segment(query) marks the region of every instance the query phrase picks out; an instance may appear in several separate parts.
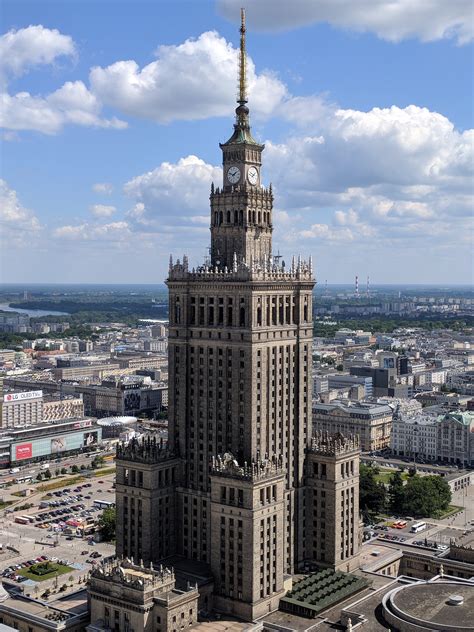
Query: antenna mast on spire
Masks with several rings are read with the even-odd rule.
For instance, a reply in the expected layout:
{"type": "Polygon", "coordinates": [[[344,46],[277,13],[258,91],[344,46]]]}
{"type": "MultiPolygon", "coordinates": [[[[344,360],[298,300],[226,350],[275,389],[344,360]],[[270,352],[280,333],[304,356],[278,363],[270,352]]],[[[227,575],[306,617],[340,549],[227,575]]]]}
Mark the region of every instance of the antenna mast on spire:
{"type": "Polygon", "coordinates": [[[245,9],[241,7],[241,25],[240,32],[241,36],[240,41],[240,48],[239,71],[239,86],[238,103],[243,106],[247,102],[246,85],[246,52],[245,35],[246,31],[245,20],[245,9]]]}

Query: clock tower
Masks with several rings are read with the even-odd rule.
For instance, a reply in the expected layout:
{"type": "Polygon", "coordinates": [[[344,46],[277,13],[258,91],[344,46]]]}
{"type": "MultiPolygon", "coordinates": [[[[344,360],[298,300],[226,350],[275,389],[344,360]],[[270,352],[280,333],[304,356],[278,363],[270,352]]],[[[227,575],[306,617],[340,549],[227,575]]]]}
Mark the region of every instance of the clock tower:
{"type": "Polygon", "coordinates": [[[249,265],[253,260],[256,264],[267,259],[271,255],[272,223],[272,206],[273,198],[271,189],[265,189],[261,183],[262,152],[265,146],[256,142],[251,133],[247,103],[246,78],[245,22],[242,14],[240,49],[238,106],[236,110],[236,120],[233,133],[227,142],[220,144],[223,155],[223,187],[211,190],[211,263],[213,267],[230,269],[237,263],[244,261],[249,265]]]}
{"type": "MultiPolygon", "coordinates": [[[[192,268],[187,257],[170,262],[167,284],[169,289],[169,360],[168,457],[159,457],[158,469],[167,468],[172,473],[156,475],[161,482],[160,494],[164,536],[155,538],[168,553],[209,564],[214,580],[213,608],[252,621],[277,608],[284,591],[284,578],[305,564],[305,456],[311,430],[311,401],[312,293],[314,282],[311,259],[294,258],[288,267],[279,256],[272,256],[272,189],[262,186],[261,171],[263,146],[252,137],[247,104],[245,69],[245,23],[242,11],[239,74],[239,95],[232,137],[220,146],[223,153],[223,182],[211,187],[211,258],[192,268]],[[177,493],[173,496],[169,490],[173,485],[177,493]],[[176,458],[181,467],[173,466],[176,458]]],[[[151,518],[154,530],[159,528],[159,520],[151,518]]]]}

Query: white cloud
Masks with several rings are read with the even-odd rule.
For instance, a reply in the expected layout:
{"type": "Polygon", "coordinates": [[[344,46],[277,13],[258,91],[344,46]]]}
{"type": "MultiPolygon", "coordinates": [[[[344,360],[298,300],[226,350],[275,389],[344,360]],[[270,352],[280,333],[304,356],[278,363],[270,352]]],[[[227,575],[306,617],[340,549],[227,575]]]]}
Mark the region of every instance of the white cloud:
{"type": "Polygon", "coordinates": [[[95,183],[92,187],[93,191],[98,194],[109,195],[113,192],[113,185],[109,183],[95,183]]]}
{"type": "MultiPolygon", "coordinates": [[[[116,118],[106,119],[100,117],[102,105],[95,95],[89,91],[82,81],[69,81],[48,96],[33,95],[26,91],[11,95],[5,89],[0,95],[0,125],[5,129],[14,131],[29,130],[47,134],[56,134],[67,124],[107,128],[122,129],[128,125],[116,118]]],[[[8,77],[22,75],[35,66],[42,64],[52,64],[59,56],[74,56],[76,52],[75,45],[71,37],[62,34],[57,30],[48,29],[39,24],[16,31],[12,30],[0,37],[0,79],[6,87],[8,77]]]]}
{"type": "Polygon", "coordinates": [[[118,221],[111,223],[102,225],[85,223],[78,225],[66,225],[56,228],[53,232],[53,237],[59,240],[84,241],[100,241],[127,242],[131,234],[127,221],[118,221]]]}
{"type": "Polygon", "coordinates": [[[116,211],[116,207],[111,205],[95,204],[90,207],[90,211],[95,217],[102,218],[109,217],[113,215],[116,211]]]}
{"type": "MultiPolygon", "coordinates": [[[[96,67],[91,70],[90,76],[91,90],[105,103],[115,107],[124,113],[132,116],[146,118],[162,123],[167,123],[174,120],[195,120],[218,116],[230,116],[235,98],[235,91],[238,63],[238,50],[215,32],[205,32],[196,39],[189,39],[180,45],[161,46],[156,50],[157,59],[141,69],[134,60],[119,61],[105,68],[96,67]]],[[[269,116],[286,96],[286,87],[272,72],[263,72],[257,75],[253,61],[248,58],[248,77],[251,111],[257,115],[269,116]]]]}
{"type": "Polygon", "coordinates": [[[33,96],[27,92],[20,92],[13,96],[6,94],[0,95],[0,126],[12,130],[31,130],[47,134],[56,134],[67,124],[105,128],[124,129],[128,124],[116,118],[104,119],[100,117],[101,104],[81,81],[67,82],[60,88],[46,97],[33,96]]]}
{"type": "Polygon", "coordinates": [[[0,179],[0,222],[5,227],[20,231],[36,232],[40,230],[40,225],[39,221],[33,212],[23,206],[19,200],[16,191],[10,188],[5,180],[0,179]]]}
{"type": "Polygon", "coordinates": [[[32,67],[52,63],[60,56],[75,57],[76,51],[74,42],[70,36],[61,34],[58,30],[45,28],[41,25],[31,25],[26,28],[16,30],[12,29],[0,37],[0,77],[4,78],[8,75],[19,76],[32,67]]]}
{"type": "MultiPolygon", "coordinates": [[[[281,226],[275,221],[276,241],[311,245],[317,242],[319,249],[330,243],[349,243],[363,261],[369,252],[395,246],[400,251],[410,248],[456,253],[469,266],[466,235],[472,235],[473,192],[472,188],[473,152],[473,130],[459,132],[446,117],[417,106],[378,108],[365,112],[327,107],[311,121],[311,99],[298,101],[302,114],[300,128],[284,142],[277,145],[267,140],[264,160],[265,172],[275,184],[276,199],[292,218],[299,217],[290,225],[281,226]]],[[[325,251],[329,261],[333,254],[325,251]]]]}
{"type": "MultiPolygon", "coordinates": [[[[245,3],[249,27],[264,30],[285,30],[316,23],[326,22],[333,26],[360,32],[374,33],[380,38],[393,42],[411,38],[417,38],[424,42],[434,41],[442,39],[454,39],[459,44],[465,44],[473,39],[472,0],[292,0],[290,5],[287,0],[249,0],[245,3]]],[[[218,0],[217,5],[221,13],[230,20],[237,21],[242,4],[241,0],[218,0]]]]}
{"type": "Polygon", "coordinates": [[[6,257],[8,252],[10,257],[10,264],[18,256],[18,248],[29,248],[35,243],[41,234],[42,227],[38,219],[34,213],[22,205],[15,190],[11,189],[5,180],[0,179],[0,241],[1,247],[0,249],[6,257]]]}
{"type": "Polygon", "coordinates": [[[468,186],[466,178],[472,171],[473,130],[458,132],[447,118],[437,113],[412,105],[403,109],[395,106],[383,109],[375,108],[368,112],[338,109],[319,120],[318,135],[295,135],[279,146],[267,141],[267,164],[280,176],[277,180],[295,188],[299,187],[313,191],[340,192],[352,187],[365,187],[378,185],[393,186],[438,186],[442,183],[446,186],[468,186]],[[288,168],[288,160],[292,160],[292,169],[288,168]]]}
{"type": "Polygon", "coordinates": [[[210,165],[198,157],[191,155],[181,159],[176,163],[165,162],[155,169],[134,178],[125,184],[124,191],[130,197],[136,200],[137,204],[129,216],[143,224],[152,223],[162,229],[166,225],[174,226],[178,224],[198,224],[203,223],[201,219],[196,220],[196,216],[201,218],[208,210],[208,205],[211,182],[220,183],[222,179],[222,172],[221,168],[210,165]]]}

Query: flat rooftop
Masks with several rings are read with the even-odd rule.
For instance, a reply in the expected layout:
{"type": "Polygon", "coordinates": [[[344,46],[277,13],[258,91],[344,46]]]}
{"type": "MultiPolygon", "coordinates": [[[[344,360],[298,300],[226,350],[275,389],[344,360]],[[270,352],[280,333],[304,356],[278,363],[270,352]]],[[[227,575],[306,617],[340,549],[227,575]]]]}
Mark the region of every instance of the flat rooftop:
{"type": "Polygon", "coordinates": [[[455,626],[468,630],[474,630],[473,616],[474,610],[474,585],[449,582],[437,582],[435,583],[423,583],[410,585],[403,588],[392,597],[392,604],[408,617],[416,618],[419,622],[428,621],[435,630],[437,626],[455,626]],[[459,605],[451,605],[448,600],[455,595],[463,598],[463,603],[459,605]]]}
{"type": "Polygon", "coordinates": [[[21,611],[42,618],[50,618],[51,613],[63,614],[65,619],[75,616],[83,615],[88,613],[87,590],[85,589],[58,598],[44,603],[38,600],[33,599],[21,596],[12,595],[0,603],[0,609],[3,606],[21,611]]]}

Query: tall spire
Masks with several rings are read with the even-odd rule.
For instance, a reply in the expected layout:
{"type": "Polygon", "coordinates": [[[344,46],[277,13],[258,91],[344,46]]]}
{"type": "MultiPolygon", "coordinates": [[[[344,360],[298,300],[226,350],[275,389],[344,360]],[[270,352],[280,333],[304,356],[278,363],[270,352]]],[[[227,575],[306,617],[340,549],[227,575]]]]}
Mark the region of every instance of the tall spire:
{"type": "Polygon", "coordinates": [[[247,101],[246,71],[246,50],[245,35],[246,31],[245,20],[245,9],[241,7],[240,47],[239,70],[239,92],[237,101],[240,105],[244,105],[247,101]]]}
{"type": "Polygon", "coordinates": [[[246,41],[245,36],[246,32],[245,13],[245,9],[241,8],[240,42],[238,84],[237,101],[238,105],[235,111],[236,115],[236,121],[234,125],[234,133],[228,141],[223,145],[242,143],[250,144],[264,148],[253,139],[250,128],[249,113],[247,94],[246,57],[246,41]]]}

